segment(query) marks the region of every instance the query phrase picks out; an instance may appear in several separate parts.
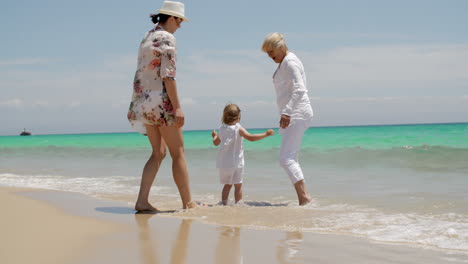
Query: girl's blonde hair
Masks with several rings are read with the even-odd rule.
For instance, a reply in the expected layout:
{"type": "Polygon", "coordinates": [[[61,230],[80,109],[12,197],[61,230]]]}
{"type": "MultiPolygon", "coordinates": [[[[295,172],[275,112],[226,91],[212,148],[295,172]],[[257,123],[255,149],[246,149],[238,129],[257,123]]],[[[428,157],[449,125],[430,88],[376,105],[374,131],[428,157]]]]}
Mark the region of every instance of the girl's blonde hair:
{"type": "Polygon", "coordinates": [[[266,36],[262,45],[262,50],[266,53],[270,50],[278,50],[278,49],[284,52],[288,52],[288,48],[284,39],[283,35],[277,32],[273,32],[275,33],[271,33],[266,36]]]}
{"type": "Polygon", "coordinates": [[[222,122],[227,125],[231,124],[236,121],[240,120],[240,115],[241,111],[239,107],[235,104],[227,104],[224,109],[223,111],[222,122]]]}

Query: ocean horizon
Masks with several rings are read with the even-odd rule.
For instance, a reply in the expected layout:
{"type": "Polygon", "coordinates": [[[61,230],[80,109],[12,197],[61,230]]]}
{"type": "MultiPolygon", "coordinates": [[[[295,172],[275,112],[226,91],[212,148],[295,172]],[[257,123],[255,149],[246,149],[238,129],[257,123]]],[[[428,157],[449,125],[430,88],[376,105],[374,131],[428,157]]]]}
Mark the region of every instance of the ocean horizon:
{"type": "MultiPolygon", "coordinates": [[[[381,124],[365,124],[343,125],[331,125],[317,126],[313,125],[309,128],[337,128],[344,127],[342,128],[349,127],[363,127],[386,126],[401,126],[424,125],[435,125],[458,124],[468,124],[468,121],[461,121],[459,122],[439,122],[431,123],[433,122],[425,123],[403,123],[381,124]]],[[[101,132],[91,131],[76,133],[72,132],[56,133],[47,133],[31,134],[34,135],[64,135],[87,134],[103,134],[126,133],[138,133],[129,129],[128,131],[106,132],[101,132]]],[[[183,129],[183,131],[211,131],[219,127],[213,127],[215,128],[199,129],[183,129]]],[[[254,129],[258,130],[265,129],[279,129],[272,127],[244,127],[247,129],[254,129]]],[[[0,135],[0,137],[5,136],[15,136],[19,135],[22,131],[17,134],[10,134],[0,135]]],[[[27,130],[25,131],[32,132],[27,130]]]]}

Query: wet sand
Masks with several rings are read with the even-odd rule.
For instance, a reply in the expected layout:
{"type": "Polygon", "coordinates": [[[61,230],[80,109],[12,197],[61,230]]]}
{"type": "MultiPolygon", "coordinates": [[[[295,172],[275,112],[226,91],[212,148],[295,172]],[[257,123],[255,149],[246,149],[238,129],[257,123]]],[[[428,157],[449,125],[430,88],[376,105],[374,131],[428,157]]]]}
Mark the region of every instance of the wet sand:
{"type": "MultiPolygon", "coordinates": [[[[192,213],[177,213],[177,217],[170,213],[151,215],[135,214],[131,204],[114,201],[98,199],[75,193],[20,189],[0,187],[0,201],[3,212],[0,221],[0,259],[5,263],[173,263],[372,263],[468,263],[468,254],[461,252],[436,250],[409,246],[378,243],[362,238],[335,234],[319,234],[299,231],[261,230],[235,226],[226,226],[203,223],[203,218],[191,218],[192,213]]],[[[210,210],[209,207],[195,210],[210,210]]]]}

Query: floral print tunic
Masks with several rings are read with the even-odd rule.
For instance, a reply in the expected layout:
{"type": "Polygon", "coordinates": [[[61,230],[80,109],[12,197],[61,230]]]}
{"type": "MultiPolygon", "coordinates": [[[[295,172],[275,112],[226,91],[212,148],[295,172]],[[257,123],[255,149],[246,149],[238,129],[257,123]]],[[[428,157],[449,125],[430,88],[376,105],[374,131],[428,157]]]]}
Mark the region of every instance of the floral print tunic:
{"type": "Polygon", "coordinates": [[[160,126],[168,126],[175,125],[174,111],[165,87],[163,80],[165,78],[170,78],[175,79],[176,75],[176,41],[174,36],[158,25],[147,33],[141,43],[139,49],[137,69],[134,80],[132,98],[127,116],[133,128],[141,134],[147,134],[145,124],[160,126]]]}

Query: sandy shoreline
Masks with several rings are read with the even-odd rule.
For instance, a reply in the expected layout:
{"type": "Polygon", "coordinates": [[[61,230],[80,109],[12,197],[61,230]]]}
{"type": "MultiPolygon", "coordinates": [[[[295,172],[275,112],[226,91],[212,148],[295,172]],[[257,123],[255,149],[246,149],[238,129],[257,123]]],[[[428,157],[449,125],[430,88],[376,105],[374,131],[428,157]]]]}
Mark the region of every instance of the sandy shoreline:
{"type": "Polygon", "coordinates": [[[468,263],[468,256],[460,253],[378,243],[361,238],[338,235],[317,234],[297,231],[289,232],[274,230],[260,230],[236,227],[205,224],[189,217],[190,213],[184,218],[167,215],[136,215],[129,204],[113,201],[97,199],[80,194],[73,193],[0,187],[0,205],[4,212],[0,220],[0,258],[3,263],[239,263],[468,263]]]}

